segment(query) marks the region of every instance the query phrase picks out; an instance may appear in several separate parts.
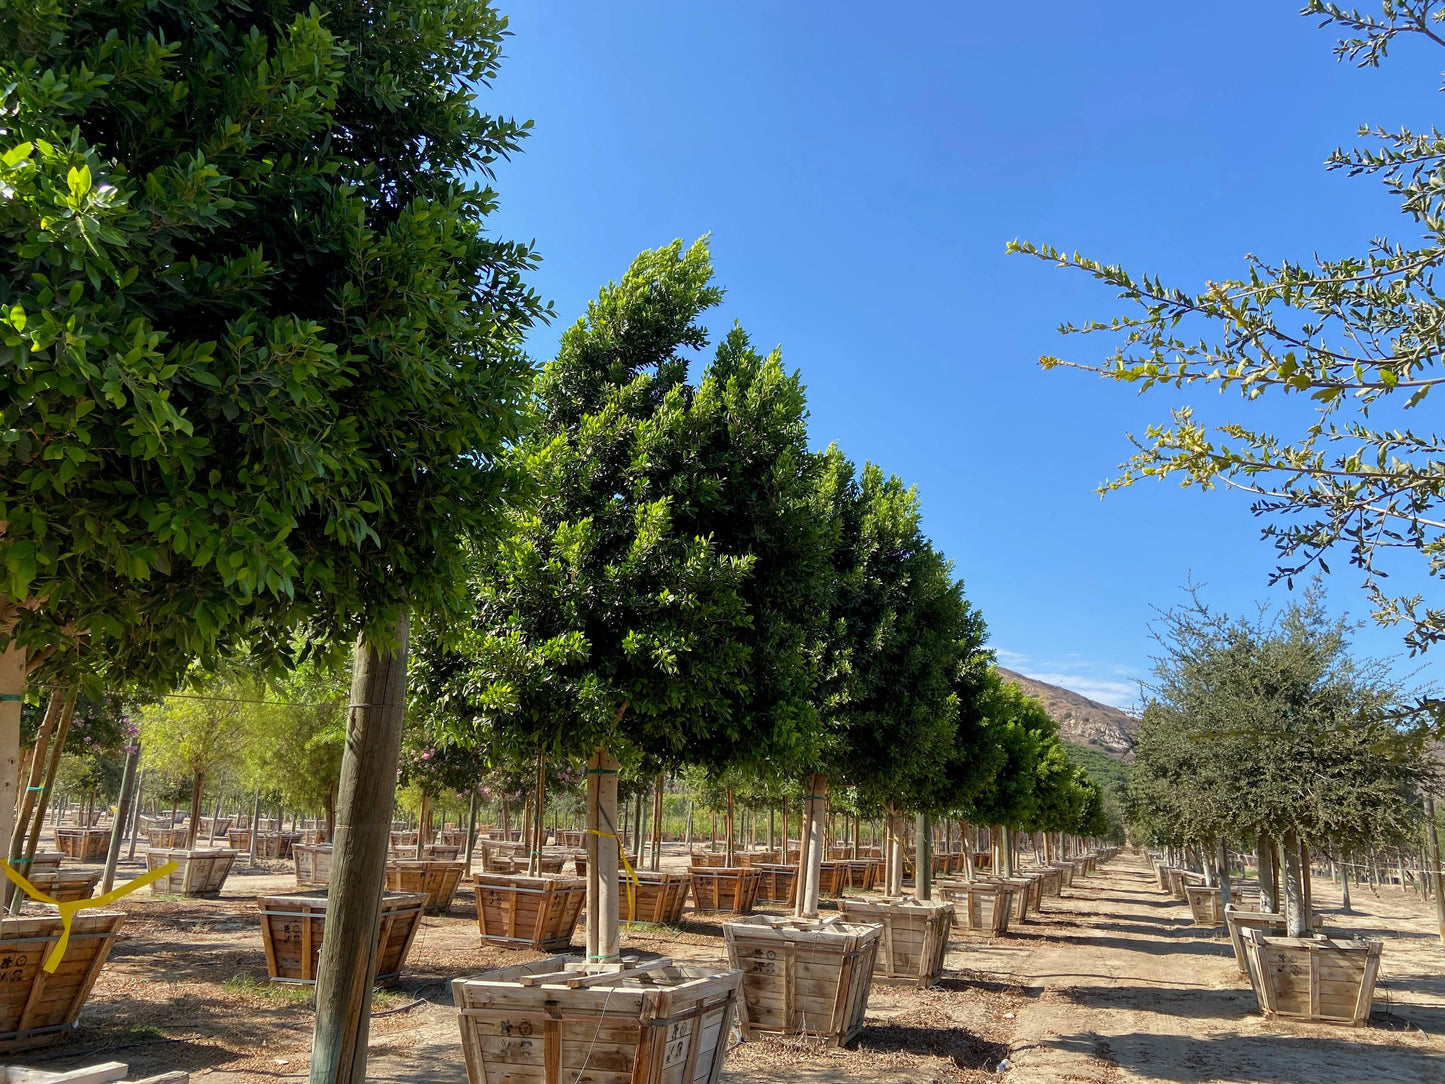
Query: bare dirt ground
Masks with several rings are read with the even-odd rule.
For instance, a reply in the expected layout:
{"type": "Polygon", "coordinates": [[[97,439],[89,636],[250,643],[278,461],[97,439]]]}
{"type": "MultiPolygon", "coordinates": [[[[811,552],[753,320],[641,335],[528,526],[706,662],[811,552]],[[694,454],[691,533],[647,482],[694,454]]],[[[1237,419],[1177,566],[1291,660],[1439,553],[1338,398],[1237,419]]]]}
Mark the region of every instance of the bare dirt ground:
{"type": "MultiPolygon", "coordinates": [[[[1006,1080],[1014,1084],[1149,1082],[1247,1084],[1353,1084],[1369,1081],[1445,1083],[1445,953],[1435,937],[1433,907],[1396,889],[1356,890],[1354,916],[1338,915],[1338,888],[1318,879],[1314,898],[1329,931],[1382,937],[1386,943],[1371,1027],[1361,1029],[1276,1023],[1263,1019],[1224,939],[1189,924],[1188,909],[1159,890],[1144,859],[1122,855],[1097,875],[1083,879],[1004,939],[955,936],[944,981],[929,991],[874,985],[866,1028],[850,1050],[830,1050],[806,1041],[743,1043],[731,1051],[723,1079],[731,1084],[840,1081],[921,1084],[1006,1080]]],[[[309,990],[268,984],[254,897],[295,888],[288,863],[253,870],[236,869],[219,900],[197,901],[153,896],[148,888],[117,905],[131,916],[76,1032],[55,1047],[14,1058],[19,1063],[54,1070],[120,1059],[139,1075],[180,1068],[209,1084],[305,1079],[312,1021],[309,990]]],[[[530,956],[480,944],[470,889],[462,888],[446,916],[425,918],[399,986],[378,996],[371,1022],[371,1080],[409,1083],[466,1081],[449,981],[530,956]]],[[[637,927],[624,935],[624,951],[723,966],[724,948],[716,918],[700,916],[676,929],[637,927]]]]}

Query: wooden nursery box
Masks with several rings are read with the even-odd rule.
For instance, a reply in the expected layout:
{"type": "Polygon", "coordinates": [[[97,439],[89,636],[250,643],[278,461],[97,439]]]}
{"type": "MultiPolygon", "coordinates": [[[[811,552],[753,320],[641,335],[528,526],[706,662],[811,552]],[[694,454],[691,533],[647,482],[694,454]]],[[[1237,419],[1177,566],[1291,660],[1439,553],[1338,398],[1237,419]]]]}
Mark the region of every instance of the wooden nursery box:
{"type": "Polygon", "coordinates": [[[147,833],[148,845],[153,848],[164,848],[168,849],[185,848],[188,830],[184,828],[150,828],[147,833]]]}
{"type": "Polygon", "coordinates": [[[726,852],[715,852],[693,851],[690,855],[690,865],[695,868],[704,867],[726,867],[726,852]]]}
{"type": "Polygon", "coordinates": [[[739,866],[765,865],[774,865],[780,863],[780,855],[778,851],[754,851],[750,852],[738,852],[735,857],[739,866]]]}
{"type": "Polygon", "coordinates": [[[479,929],[483,940],[506,946],[531,948],[543,951],[567,946],[570,942],[586,899],[586,881],[581,878],[557,876],[500,875],[483,873],[473,875],[479,929]]]}
{"type": "Polygon", "coordinates": [[[844,896],[841,903],[843,913],[850,922],[881,925],[882,937],[875,965],[875,980],[912,983],[922,988],[930,987],[941,977],[953,915],[953,905],[945,901],[922,901],[910,898],[884,898],[868,900],[844,896]]]}
{"type": "Polygon", "coordinates": [[[957,928],[998,936],[1006,935],[1015,892],[1013,885],[983,881],[970,882],[953,880],[937,884],[941,898],[954,905],[953,923],[957,928]]]}
{"type": "Polygon", "coordinates": [[[1224,926],[1224,920],[1221,888],[1216,887],[1185,885],[1185,891],[1194,926],[1219,927],[1224,926]]]}
{"type": "Polygon", "coordinates": [[[60,870],[65,856],[58,851],[54,852],[40,852],[34,855],[31,859],[17,858],[9,860],[11,868],[19,870],[28,877],[32,874],[47,872],[55,872],[60,870]]]}
{"type": "Polygon", "coordinates": [[[751,867],[759,872],[759,883],[754,903],[780,903],[790,905],[795,905],[798,882],[798,865],[767,864],[757,864],[751,867]]]}
{"type": "Polygon", "coordinates": [[[742,971],[741,1023],[744,1037],[751,1040],[756,1032],[789,1035],[806,1034],[828,1039],[833,1046],[844,1046],[862,1029],[882,930],[878,925],[846,923],[837,915],[821,920],[756,916],[723,923],[730,967],[742,971]]]}
{"type": "MultiPolygon", "coordinates": [[[[292,856],[294,846],[301,841],[301,833],[281,833],[263,831],[256,835],[255,846],[255,856],[259,858],[283,860],[292,856]]],[[[233,830],[227,832],[228,843],[230,848],[250,853],[252,833],[249,829],[233,830]]]]}
{"type": "Polygon", "coordinates": [[[124,912],[93,909],[75,913],[67,950],[54,974],[43,972],[42,965],[62,934],[62,922],[53,909],[46,908],[47,914],[0,918],[0,1053],[33,1048],[54,1042],[74,1027],[84,1004],[114,944],[125,917],[124,912]]]}
{"type": "Polygon", "coordinates": [[[849,876],[849,864],[845,861],[831,861],[820,862],[819,879],[819,897],[834,897],[842,895],[848,884],[849,876]]]}
{"type": "Polygon", "coordinates": [[[746,914],[751,912],[755,904],[761,876],[760,867],[708,867],[693,867],[691,879],[695,908],[700,911],[746,914]]]}
{"type": "Polygon", "coordinates": [[[1025,871],[1025,875],[1039,878],[1040,895],[1058,897],[1062,895],[1063,887],[1063,880],[1061,871],[1055,868],[1031,868],[1025,871]]]}
{"type": "Polygon", "coordinates": [[[194,897],[215,896],[219,894],[239,852],[228,848],[186,850],[152,849],[147,852],[147,868],[153,871],[173,860],[178,865],[175,870],[153,882],[151,887],[155,894],[173,894],[194,897]]]}
{"type": "Polygon", "coordinates": [[[452,982],[469,1084],[715,1084],[721,1072],[741,977],[739,972],[675,965],[664,959],[603,971],[574,957],[554,956],[452,982]]]}
{"type": "Polygon", "coordinates": [[[849,859],[842,863],[846,868],[846,878],[844,890],[871,891],[875,888],[882,865],[881,861],[867,858],[849,859]]]}
{"type": "Polygon", "coordinates": [[[691,879],[690,872],[666,872],[636,871],[636,882],[624,875],[622,889],[623,916],[624,921],[670,925],[679,924],[687,900],[691,879]]]}
{"type": "MultiPolygon", "coordinates": [[[[282,896],[263,896],[258,901],[268,974],[272,982],[314,984],[317,976],[328,902],[326,891],[282,896]]],[[[382,899],[375,982],[377,986],[391,985],[397,981],[422,918],[425,895],[387,892],[382,899]]]]}
{"type": "Polygon", "coordinates": [[[333,851],[333,844],[294,844],[293,849],[293,858],[295,865],[295,874],[297,887],[316,887],[329,885],[330,868],[332,863],[333,851]]]}
{"type": "Polygon", "coordinates": [[[1268,937],[1252,928],[1244,933],[1250,980],[1261,1010],[1267,1015],[1357,1026],[1367,1023],[1372,1008],[1373,996],[1383,944],[1378,941],[1308,938],[1268,937]]]}
{"type": "Polygon", "coordinates": [[[386,887],[390,892],[421,893],[427,898],[423,909],[430,914],[443,914],[449,909],[460,880],[466,872],[466,863],[457,861],[402,860],[388,861],[386,868],[386,887]]]}
{"type": "MultiPolygon", "coordinates": [[[[108,1062],[66,1071],[51,1071],[0,1065],[0,1084],[110,1084],[126,1080],[130,1074],[129,1065],[117,1062],[108,1062]]],[[[190,1084],[190,1075],[184,1072],[173,1071],[135,1081],[134,1084],[190,1084]]]]}
{"type": "Polygon", "coordinates": [[[41,892],[60,902],[90,899],[102,876],[101,871],[63,870],[56,867],[30,873],[28,878],[33,886],[41,892]]]}
{"type": "Polygon", "coordinates": [[[54,830],[57,849],[65,856],[82,861],[105,857],[108,852],[111,833],[109,829],[75,827],[71,828],[59,827],[54,830]]]}
{"type": "MultiPolygon", "coordinates": [[[[1285,937],[1287,929],[1287,917],[1281,913],[1261,912],[1256,908],[1241,908],[1230,905],[1223,910],[1225,923],[1231,942],[1239,972],[1245,975],[1249,974],[1248,958],[1245,941],[1248,930],[1257,930],[1269,937],[1285,937]]],[[[1322,919],[1317,913],[1312,916],[1311,928],[1317,932],[1322,931],[1322,919]]]]}

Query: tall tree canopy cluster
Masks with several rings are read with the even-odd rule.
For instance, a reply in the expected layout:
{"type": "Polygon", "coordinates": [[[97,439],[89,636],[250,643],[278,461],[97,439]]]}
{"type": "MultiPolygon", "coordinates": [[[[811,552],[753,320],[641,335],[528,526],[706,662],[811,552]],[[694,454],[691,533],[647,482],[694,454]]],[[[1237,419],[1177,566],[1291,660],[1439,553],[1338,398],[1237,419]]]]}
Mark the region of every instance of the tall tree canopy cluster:
{"type": "Polygon", "coordinates": [[[709,338],[700,318],[720,300],[705,241],[644,252],[563,335],[557,357],[543,367],[536,389],[536,425],[514,452],[534,491],[497,543],[476,546],[471,584],[475,615],[464,624],[435,624],[416,643],[414,694],[441,744],[487,747],[501,757],[591,759],[594,773],[614,773],[613,757],[645,774],[691,766],[767,779],[806,778],[818,809],[830,782],[873,810],[971,814],[977,801],[996,824],[1088,834],[1100,825],[1098,789],[1072,764],[1038,703],[1005,692],[991,666],[982,618],[967,601],[950,565],[923,534],[917,493],[873,464],[857,469],[836,447],[809,449],[802,380],[733,327],[701,362],[709,338]],[[1017,776],[1011,791],[998,784],[999,772],[1017,776]]]}
{"type": "Polygon", "coordinates": [[[1165,615],[1159,633],[1163,649],[1136,738],[1136,756],[1129,792],[1129,813],[1136,836],[1157,846],[1198,847],[1207,868],[1218,869],[1221,850],[1228,841],[1258,845],[1265,910],[1275,910],[1272,867],[1279,852],[1286,912],[1295,937],[1306,927],[1299,846],[1332,850],[1338,857],[1418,837],[1420,811],[1418,791],[1428,772],[1417,737],[1400,724],[1399,693],[1378,668],[1350,656],[1345,621],[1328,617],[1317,585],[1278,613],[1246,620],[1215,613],[1197,598],[1165,615]]]}

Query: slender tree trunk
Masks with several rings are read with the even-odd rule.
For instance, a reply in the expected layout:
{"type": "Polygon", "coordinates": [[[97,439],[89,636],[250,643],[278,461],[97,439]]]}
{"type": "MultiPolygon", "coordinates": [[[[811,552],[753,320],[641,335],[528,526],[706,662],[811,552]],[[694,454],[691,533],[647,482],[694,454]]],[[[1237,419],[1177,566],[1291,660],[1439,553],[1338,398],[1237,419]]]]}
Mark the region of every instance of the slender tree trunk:
{"type": "Polygon", "coordinates": [[[694,802],[690,798],[687,803],[684,836],[684,846],[690,852],[694,839],[694,802]]]}
{"type": "Polygon", "coordinates": [[[642,867],[642,861],[647,833],[647,825],[644,813],[644,803],[645,793],[640,786],[635,796],[634,809],[634,843],[632,860],[634,870],[642,867]]]}
{"type": "Polygon", "coordinates": [[[735,850],[734,793],[731,787],[726,789],[726,803],[725,826],[726,835],[725,846],[725,865],[732,868],[735,864],[735,850]]]}
{"type": "Polygon", "coordinates": [[[999,851],[1002,867],[1002,876],[1011,879],[1014,875],[1014,865],[1012,829],[1006,826],[1001,826],[998,832],[999,844],[999,851]]]}
{"type": "MultiPolygon", "coordinates": [[[[54,739],[50,747],[44,780],[32,821],[23,854],[17,861],[27,872],[36,853],[43,828],[50,796],[53,792],[56,777],[74,712],[75,697],[73,692],[66,700],[54,739]]],[[[18,913],[24,897],[17,891],[10,899],[10,910],[12,914],[18,913]]]]}
{"type": "Polygon", "coordinates": [[[535,821],[532,832],[533,845],[530,850],[528,869],[530,875],[538,877],[541,873],[541,863],[542,851],[545,841],[545,753],[539,749],[537,760],[535,784],[535,821]]]}
{"type": "Polygon", "coordinates": [[[1301,880],[1301,899],[1307,930],[1313,927],[1312,880],[1312,874],[1308,844],[1302,841],[1299,843],[1301,880]]]}
{"type": "Polygon", "coordinates": [[[259,790],[255,797],[251,824],[248,857],[248,867],[254,867],[256,863],[256,857],[258,846],[258,839],[260,832],[260,819],[262,795],[259,790]]]}
{"type": "Polygon", "coordinates": [[[138,741],[134,741],[127,748],[117,812],[114,822],[103,875],[101,894],[109,893],[113,886],[120,852],[126,827],[129,821],[134,794],[140,749],[138,741]]]}
{"type": "Polygon", "coordinates": [[[1229,907],[1232,903],[1232,894],[1230,885],[1228,847],[1227,841],[1221,838],[1218,847],[1219,874],[1218,879],[1221,895],[1221,907],[1229,907]]]}
{"type": "Polygon", "coordinates": [[[1276,889],[1276,858],[1274,842],[1272,838],[1260,832],[1257,837],[1258,873],[1261,912],[1280,913],[1279,899],[1276,889]]]}
{"type": "Polygon", "coordinates": [[[974,851],[972,844],[970,825],[966,822],[961,822],[960,828],[964,862],[965,879],[970,882],[974,880],[975,875],[973,855],[974,851]]]}
{"type": "Polygon", "coordinates": [[[1341,888],[1342,904],[1341,911],[1346,914],[1353,913],[1351,908],[1348,862],[1348,856],[1342,852],[1339,867],[1339,875],[1341,888]]]}
{"type": "Polygon", "coordinates": [[[140,829],[140,822],[146,774],[143,769],[137,772],[135,799],[132,804],[129,831],[129,842],[127,854],[127,861],[134,860],[140,829]]]}
{"type": "MultiPolygon", "coordinates": [[[[25,775],[26,786],[24,792],[18,792],[19,810],[13,819],[13,827],[8,854],[12,861],[11,865],[24,874],[30,872],[14,860],[22,857],[30,819],[41,791],[40,784],[48,764],[49,747],[59,723],[69,691],[56,689],[50,696],[44,716],[31,752],[29,770],[25,775]]],[[[15,886],[7,879],[0,889],[7,903],[15,886]]]]}
{"type": "Polygon", "coordinates": [[[829,784],[826,776],[816,773],[810,776],[805,806],[806,823],[800,830],[800,863],[796,912],[801,917],[816,918],[818,914],[827,804],[829,784]]]}
{"type": "MultiPolygon", "coordinates": [[[[0,840],[10,841],[15,830],[20,781],[19,768],[21,713],[26,681],[27,665],[26,650],[17,642],[13,641],[0,655],[0,840]]],[[[13,857],[20,857],[13,846],[9,853],[13,857]]]]}
{"type": "Polygon", "coordinates": [[[197,771],[193,777],[193,789],[185,839],[185,849],[190,850],[195,848],[201,813],[205,773],[197,771]]]}
{"type": "Polygon", "coordinates": [[[932,830],[931,819],[927,813],[918,813],[916,824],[916,856],[915,897],[920,900],[931,900],[932,830]]]}
{"type": "Polygon", "coordinates": [[[649,865],[651,871],[656,872],[660,871],[660,862],[663,827],[664,791],[665,780],[664,773],[659,772],[656,778],[654,786],[652,844],[649,865]]]}
{"type": "Polygon", "coordinates": [[[394,645],[385,648],[364,637],[357,644],[339,791],[338,821],[333,853],[326,927],[317,982],[315,1026],[310,1073],[311,1084],[365,1084],[370,1011],[387,853],[405,704],[409,621],[403,616],[394,625],[394,645]]]}
{"type": "Polygon", "coordinates": [[[474,786],[469,794],[469,804],[467,820],[467,833],[465,841],[465,851],[464,858],[467,878],[469,878],[473,859],[476,831],[477,827],[478,795],[474,786]]]}
{"type": "Polygon", "coordinates": [[[1283,864],[1283,888],[1286,923],[1286,937],[1303,937],[1308,927],[1308,917],[1305,912],[1300,865],[1300,853],[1298,835],[1294,829],[1287,830],[1282,838],[1283,864]]]}
{"type": "Polygon", "coordinates": [[[589,962],[612,962],[620,959],[618,861],[620,850],[617,791],[619,762],[606,748],[599,748],[590,759],[587,767],[588,799],[587,955],[589,962]]]}
{"type": "Polygon", "coordinates": [[[1426,826],[1426,840],[1429,857],[1431,887],[1434,893],[1436,905],[1438,934],[1441,943],[1445,943],[1445,886],[1442,882],[1440,836],[1433,795],[1426,794],[1425,798],[1426,826]]]}
{"type": "MultiPolygon", "coordinates": [[[[417,828],[417,838],[414,857],[419,861],[425,857],[426,829],[430,819],[430,796],[423,792],[421,797],[417,828]]],[[[388,817],[388,845],[390,842],[390,830],[388,817]]]]}
{"type": "Polygon", "coordinates": [[[767,850],[771,852],[775,850],[775,839],[776,839],[774,810],[770,804],[768,811],[767,844],[767,850]]]}
{"type": "Polygon", "coordinates": [[[886,890],[889,897],[901,897],[903,893],[904,867],[904,849],[900,823],[901,817],[896,807],[890,803],[886,808],[886,828],[888,852],[888,874],[886,890]]]}

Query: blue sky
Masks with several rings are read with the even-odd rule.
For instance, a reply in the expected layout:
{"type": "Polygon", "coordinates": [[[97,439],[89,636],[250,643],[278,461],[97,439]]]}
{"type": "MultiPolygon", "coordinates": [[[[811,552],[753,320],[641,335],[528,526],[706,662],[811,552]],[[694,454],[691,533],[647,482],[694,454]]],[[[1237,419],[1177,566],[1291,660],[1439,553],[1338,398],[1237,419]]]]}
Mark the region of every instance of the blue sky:
{"type": "MultiPolygon", "coordinates": [[[[1215,605],[1235,612],[1286,593],[1267,584],[1273,557],[1242,497],[1151,484],[1101,500],[1093,491],[1128,453],[1126,437],[1185,401],[1240,416],[1211,393],[1156,392],[1145,398],[1082,374],[1038,369],[1042,353],[1096,361],[1102,344],[1057,335],[1060,321],[1108,317],[1124,310],[1095,282],[1004,251],[1019,236],[1164,276],[1187,288],[1237,273],[1247,252],[1270,258],[1349,253],[1405,224],[1377,183],[1323,171],[1327,151],[1352,142],[1359,123],[1428,126],[1443,57],[1407,44],[1381,70],[1361,71],[1333,60],[1332,38],[1286,2],[1046,2],[1016,7],[957,4],[537,2],[507,5],[515,37],[485,109],[537,122],[524,155],[498,169],[500,233],[536,241],[545,261],[534,282],[559,313],[530,343],[539,360],[551,356],[559,333],[639,250],[708,233],[726,305],[708,321],[716,336],[735,321],[805,375],[816,445],[837,441],[855,461],[874,460],[920,489],[928,533],[953,560],[1005,666],[1126,706],[1149,664],[1151,607],[1172,605],[1191,576],[1215,605]]],[[[1358,580],[1340,558],[1328,586],[1334,607],[1368,617],[1358,580]]],[[[1400,654],[1399,632],[1366,627],[1356,642],[1372,655],[1400,654]]],[[[1442,664],[1427,656],[1421,681],[1442,664]]]]}

